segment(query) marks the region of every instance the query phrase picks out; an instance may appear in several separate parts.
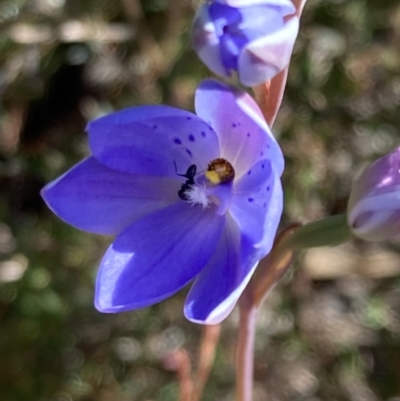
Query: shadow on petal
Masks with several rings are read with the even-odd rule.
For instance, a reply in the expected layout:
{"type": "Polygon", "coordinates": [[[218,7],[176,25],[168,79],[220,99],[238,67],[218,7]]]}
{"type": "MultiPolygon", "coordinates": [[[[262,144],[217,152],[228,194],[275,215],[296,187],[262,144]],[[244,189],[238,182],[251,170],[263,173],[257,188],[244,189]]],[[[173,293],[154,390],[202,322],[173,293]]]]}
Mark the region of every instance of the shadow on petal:
{"type": "Polygon", "coordinates": [[[241,234],[237,225],[231,218],[228,218],[227,224],[216,249],[210,261],[207,266],[199,275],[196,279],[188,295],[185,305],[185,316],[190,320],[197,323],[210,324],[218,324],[229,315],[250,279],[258,261],[258,255],[259,251],[254,248],[248,238],[241,234]]]}

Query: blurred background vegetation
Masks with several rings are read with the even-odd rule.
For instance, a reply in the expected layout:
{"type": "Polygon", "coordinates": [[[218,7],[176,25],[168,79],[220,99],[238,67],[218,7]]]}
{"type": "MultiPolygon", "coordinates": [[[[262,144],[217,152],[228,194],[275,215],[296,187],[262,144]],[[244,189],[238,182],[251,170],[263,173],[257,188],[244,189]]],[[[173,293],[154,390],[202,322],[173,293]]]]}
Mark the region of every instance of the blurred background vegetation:
{"type": "MultiPolygon", "coordinates": [[[[89,119],[126,106],[161,102],[192,110],[193,93],[199,80],[209,75],[188,45],[190,21],[201,0],[4,0],[0,1],[0,327],[0,401],[174,401],[179,397],[176,375],[166,360],[170,352],[183,346],[195,360],[202,327],[188,323],[181,314],[185,291],[152,308],[114,315],[99,314],[93,307],[93,288],[98,263],[110,239],[83,233],[61,222],[45,206],[38,191],[88,153],[85,125],[89,119]]],[[[285,98],[274,130],[284,150],[287,166],[284,176],[286,206],[283,222],[312,220],[344,211],[351,182],[366,164],[398,145],[400,120],[400,3],[396,0],[309,0],[305,7],[301,31],[294,51],[285,98]]],[[[269,297],[261,312],[256,343],[255,401],[275,400],[348,401],[400,401],[400,247],[395,244],[368,244],[358,241],[334,248],[316,248],[299,254],[293,268],[269,297]]],[[[222,325],[222,335],[211,376],[202,400],[233,400],[235,347],[237,316],[236,310],[222,325]]]]}

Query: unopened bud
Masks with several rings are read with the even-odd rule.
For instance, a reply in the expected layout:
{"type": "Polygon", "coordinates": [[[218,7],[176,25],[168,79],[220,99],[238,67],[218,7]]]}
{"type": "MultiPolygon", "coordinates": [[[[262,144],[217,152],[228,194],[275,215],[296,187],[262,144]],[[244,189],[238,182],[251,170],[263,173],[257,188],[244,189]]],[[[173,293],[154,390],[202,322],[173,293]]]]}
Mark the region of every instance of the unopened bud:
{"type": "Polygon", "coordinates": [[[352,189],[349,201],[348,210],[348,222],[355,235],[366,240],[375,241],[380,241],[396,239],[400,238],[400,147],[394,151],[382,157],[366,168],[361,175],[355,182],[352,189]]]}

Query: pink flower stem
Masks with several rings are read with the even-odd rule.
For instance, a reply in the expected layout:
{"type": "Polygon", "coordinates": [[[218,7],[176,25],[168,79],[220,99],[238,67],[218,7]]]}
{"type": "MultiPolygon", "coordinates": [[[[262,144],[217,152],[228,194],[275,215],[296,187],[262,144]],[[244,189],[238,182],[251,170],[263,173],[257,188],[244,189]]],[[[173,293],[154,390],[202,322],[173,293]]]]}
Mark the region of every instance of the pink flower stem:
{"type": "Polygon", "coordinates": [[[256,323],[258,314],[258,308],[251,301],[251,297],[246,292],[239,302],[240,319],[239,328],[237,349],[236,362],[237,371],[236,374],[236,401],[252,401],[253,387],[254,342],[255,342],[256,323]]]}
{"type": "Polygon", "coordinates": [[[199,358],[197,370],[195,374],[194,387],[191,400],[189,401],[199,401],[203,393],[204,387],[206,383],[210,373],[214,359],[216,350],[220,336],[220,325],[208,325],[204,326],[200,350],[199,354],[199,358]]]}
{"type": "Polygon", "coordinates": [[[279,280],[280,280],[290,267],[293,256],[293,250],[288,246],[291,235],[302,225],[298,223],[292,223],[280,232],[277,236],[271,253],[261,261],[254,275],[242,295],[239,301],[239,306],[240,316],[236,360],[236,401],[252,401],[253,385],[254,355],[254,348],[257,318],[259,309],[268,294],[279,280]]]}

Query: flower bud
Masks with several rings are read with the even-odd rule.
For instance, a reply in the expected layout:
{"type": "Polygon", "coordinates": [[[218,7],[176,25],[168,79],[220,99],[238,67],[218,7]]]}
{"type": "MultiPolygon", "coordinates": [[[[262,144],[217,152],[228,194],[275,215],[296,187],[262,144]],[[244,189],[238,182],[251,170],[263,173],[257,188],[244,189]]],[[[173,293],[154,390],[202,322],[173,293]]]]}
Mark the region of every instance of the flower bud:
{"type": "Polygon", "coordinates": [[[355,235],[366,240],[375,241],[391,240],[400,238],[400,147],[394,151],[382,157],[366,168],[358,179],[354,183],[350,196],[347,216],[349,224],[355,235]]]}
{"type": "Polygon", "coordinates": [[[240,82],[247,86],[255,86],[269,80],[288,66],[294,43],[298,32],[299,22],[298,17],[294,16],[295,8],[290,0],[215,0],[203,5],[198,11],[193,22],[192,33],[192,44],[201,60],[215,73],[221,76],[228,77],[235,71],[238,73],[240,82]],[[292,14],[292,18],[284,18],[292,14]]]}

